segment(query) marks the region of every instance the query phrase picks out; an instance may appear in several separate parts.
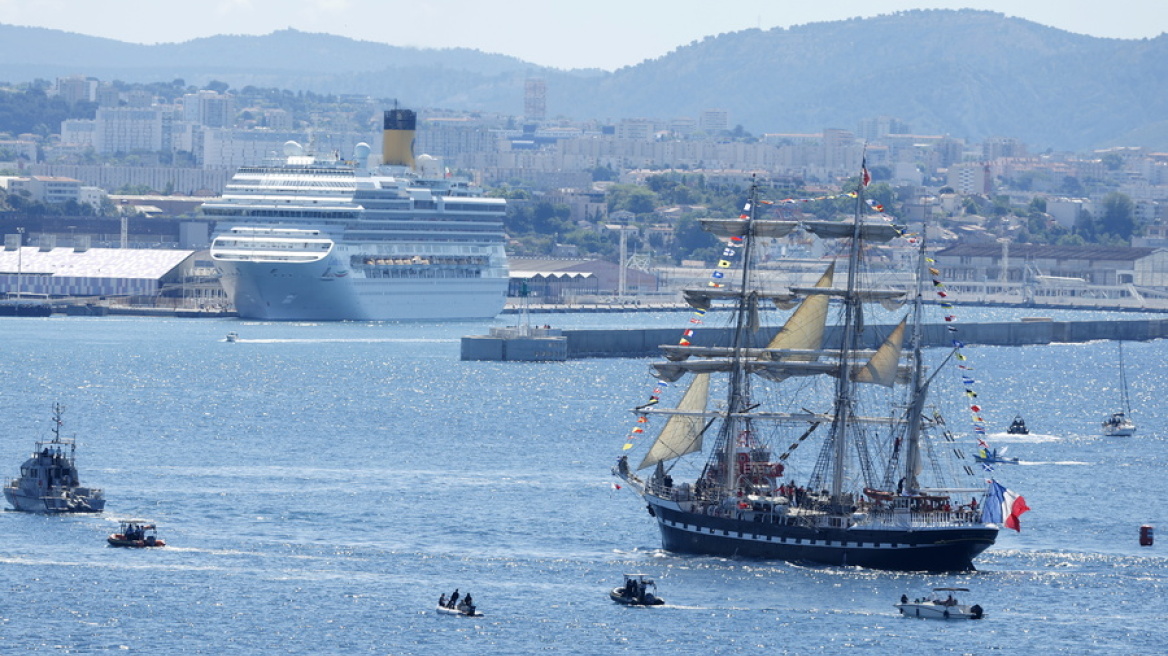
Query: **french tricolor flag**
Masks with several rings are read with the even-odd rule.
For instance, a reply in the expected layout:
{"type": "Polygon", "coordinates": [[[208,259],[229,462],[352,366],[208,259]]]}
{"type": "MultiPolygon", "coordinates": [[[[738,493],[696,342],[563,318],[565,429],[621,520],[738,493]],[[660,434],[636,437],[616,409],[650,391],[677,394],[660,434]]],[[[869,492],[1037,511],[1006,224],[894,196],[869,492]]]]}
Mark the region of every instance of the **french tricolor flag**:
{"type": "Polygon", "coordinates": [[[1024,498],[991,479],[986,496],[982,516],[982,522],[999,524],[1020,532],[1019,516],[1030,510],[1024,498]]]}

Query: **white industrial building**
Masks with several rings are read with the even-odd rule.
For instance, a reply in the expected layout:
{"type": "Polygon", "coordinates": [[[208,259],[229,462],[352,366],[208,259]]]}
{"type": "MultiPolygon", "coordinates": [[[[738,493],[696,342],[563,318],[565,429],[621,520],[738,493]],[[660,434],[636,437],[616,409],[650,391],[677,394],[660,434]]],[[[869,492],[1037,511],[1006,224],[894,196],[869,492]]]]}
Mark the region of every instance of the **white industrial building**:
{"type": "Polygon", "coordinates": [[[165,287],[178,284],[192,275],[196,250],[186,250],[89,248],[37,246],[16,247],[19,235],[6,235],[5,247],[0,253],[0,291],[9,297],[26,296],[45,298],[64,297],[159,296],[165,287]]]}

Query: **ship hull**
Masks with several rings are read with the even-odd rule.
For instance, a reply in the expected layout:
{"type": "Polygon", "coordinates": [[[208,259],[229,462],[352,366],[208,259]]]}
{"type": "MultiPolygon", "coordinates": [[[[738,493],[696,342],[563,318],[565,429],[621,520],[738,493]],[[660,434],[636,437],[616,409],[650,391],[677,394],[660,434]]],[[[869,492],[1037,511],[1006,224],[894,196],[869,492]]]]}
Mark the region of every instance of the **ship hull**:
{"type": "Polygon", "coordinates": [[[651,505],[658,522],[664,549],[672,552],[763,559],[836,566],[856,566],[880,570],[945,572],[974,570],[973,559],[994,543],[998,529],[982,525],[918,528],[911,530],[888,528],[815,529],[724,517],[716,517],[651,505]]]}
{"type": "Polygon", "coordinates": [[[48,514],[71,513],[99,513],[104,511],[105,498],[97,498],[60,493],[47,495],[26,493],[19,487],[8,486],[4,488],[4,496],[15,511],[48,514]]]}
{"type": "Polygon", "coordinates": [[[478,320],[494,318],[504,307],[508,278],[463,278],[406,280],[364,278],[352,272],[342,271],[324,261],[306,264],[286,264],[267,262],[238,262],[220,261],[221,281],[240,318],[285,321],[379,321],[478,320]]]}

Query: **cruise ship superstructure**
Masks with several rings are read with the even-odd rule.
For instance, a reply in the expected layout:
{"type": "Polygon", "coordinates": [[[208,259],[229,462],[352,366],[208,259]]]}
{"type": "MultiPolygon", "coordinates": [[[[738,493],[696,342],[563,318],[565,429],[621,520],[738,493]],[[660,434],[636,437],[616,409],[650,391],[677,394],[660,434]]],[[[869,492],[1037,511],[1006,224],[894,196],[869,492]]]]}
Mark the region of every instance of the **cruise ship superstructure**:
{"type": "Polygon", "coordinates": [[[275,320],[449,320],[493,318],[503,309],[508,283],[503,222],[507,202],[488,197],[464,179],[448,177],[436,159],[423,155],[415,159],[412,153],[416,114],[409,109],[385,111],[381,162],[370,164],[371,147],[359,143],[351,160],[309,154],[296,142],[286,144],[283,160],[263,166],[240,168],[220,199],[204,203],[203,214],[217,222],[210,254],[220,272],[222,285],[241,318],[275,320]]]}

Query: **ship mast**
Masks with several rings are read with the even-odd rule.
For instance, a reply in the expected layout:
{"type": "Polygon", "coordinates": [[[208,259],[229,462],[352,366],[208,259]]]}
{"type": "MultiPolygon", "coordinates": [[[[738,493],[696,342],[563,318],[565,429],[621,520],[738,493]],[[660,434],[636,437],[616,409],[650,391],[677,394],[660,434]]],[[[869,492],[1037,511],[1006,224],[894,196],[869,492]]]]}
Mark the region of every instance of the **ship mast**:
{"type": "Polygon", "coordinates": [[[749,407],[751,394],[749,378],[746,373],[743,351],[749,344],[747,330],[751,323],[750,316],[757,298],[747,290],[751,269],[756,220],[758,215],[758,179],[753,179],[748,197],[747,224],[743,237],[741,279],[731,348],[732,360],[726,415],[721,434],[724,475],[723,485],[726,493],[731,494],[736,488],[738,474],[735,461],[737,421],[734,417],[749,407]]]}
{"type": "Polygon", "coordinates": [[[843,483],[846,475],[847,435],[851,415],[854,409],[851,355],[856,349],[856,341],[863,327],[859,318],[862,311],[860,297],[856,290],[862,244],[861,220],[864,201],[864,183],[862,175],[858,187],[850,252],[846,291],[844,298],[845,313],[844,328],[842,332],[839,361],[840,371],[837,383],[834,417],[830,435],[834,448],[830,494],[831,503],[836,506],[844,506],[843,483]]]}
{"type": "Polygon", "coordinates": [[[908,410],[905,460],[904,491],[911,493],[919,489],[918,474],[921,468],[920,438],[924,405],[926,400],[929,381],[924,378],[922,347],[922,316],[926,262],[927,215],[922,223],[916,275],[916,293],[912,309],[912,323],[913,329],[911,358],[912,378],[910,382],[912,395],[908,410]]]}

